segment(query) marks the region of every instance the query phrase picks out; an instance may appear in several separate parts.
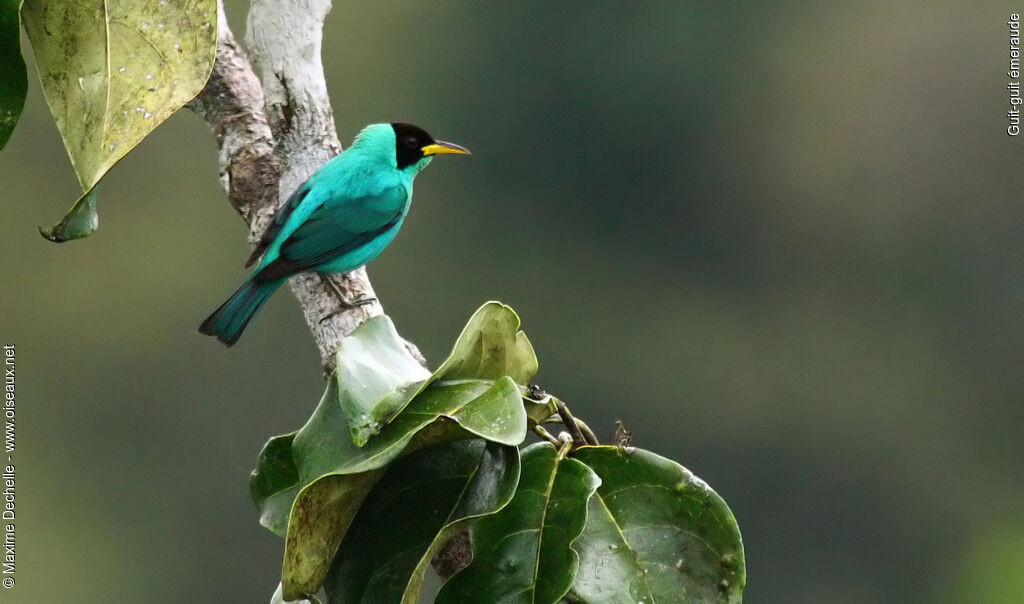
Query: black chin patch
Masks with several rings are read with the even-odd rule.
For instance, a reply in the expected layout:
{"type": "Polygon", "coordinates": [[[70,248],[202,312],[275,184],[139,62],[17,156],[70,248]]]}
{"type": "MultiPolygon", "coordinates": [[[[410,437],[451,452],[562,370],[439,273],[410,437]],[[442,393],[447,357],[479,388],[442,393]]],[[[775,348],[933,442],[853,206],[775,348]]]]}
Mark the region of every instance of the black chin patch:
{"type": "Polygon", "coordinates": [[[422,148],[435,142],[433,138],[424,130],[414,125],[400,122],[391,123],[394,130],[396,139],[396,160],[398,169],[403,169],[416,163],[424,157],[422,148]]]}

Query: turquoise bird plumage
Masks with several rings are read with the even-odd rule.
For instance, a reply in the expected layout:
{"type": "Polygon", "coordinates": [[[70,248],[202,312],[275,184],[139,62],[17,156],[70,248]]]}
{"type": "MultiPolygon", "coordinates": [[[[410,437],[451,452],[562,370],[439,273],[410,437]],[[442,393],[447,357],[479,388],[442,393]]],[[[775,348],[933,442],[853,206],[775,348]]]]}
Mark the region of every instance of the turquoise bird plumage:
{"type": "Polygon", "coordinates": [[[326,275],[349,272],[375,259],[395,238],[409,210],[415,176],[428,165],[434,155],[447,153],[468,154],[468,150],[455,144],[435,140],[421,128],[406,123],[372,124],[361,131],[348,149],[326,163],[295,191],[277,213],[247,262],[247,267],[259,260],[257,267],[247,281],[199,327],[201,333],[214,336],[229,347],[236,342],[253,316],[278,288],[296,273],[311,271],[326,275]]]}

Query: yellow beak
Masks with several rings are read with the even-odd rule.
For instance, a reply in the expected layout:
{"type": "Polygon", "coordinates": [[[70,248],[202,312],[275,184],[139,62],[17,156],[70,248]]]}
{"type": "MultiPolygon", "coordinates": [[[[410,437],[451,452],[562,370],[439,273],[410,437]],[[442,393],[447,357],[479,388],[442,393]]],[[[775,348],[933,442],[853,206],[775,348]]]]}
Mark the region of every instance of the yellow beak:
{"type": "Polygon", "coordinates": [[[421,151],[424,156],[428,156],[440,154],[462,154],[469,155],[471,154],[469,150],[456,144],[443,141],[435,141],[435,143],[422,147],[421,151]]]}

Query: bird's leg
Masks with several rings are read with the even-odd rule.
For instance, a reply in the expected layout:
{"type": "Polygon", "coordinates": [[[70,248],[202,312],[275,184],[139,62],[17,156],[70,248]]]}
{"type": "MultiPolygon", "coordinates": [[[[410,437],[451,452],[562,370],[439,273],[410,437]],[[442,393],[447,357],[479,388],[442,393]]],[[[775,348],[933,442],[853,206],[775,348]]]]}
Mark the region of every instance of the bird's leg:
{"type": "Polygon", "coordinates": [[[354,300],[350,299],[332,279],[329,275],[318,274],[321,280],[337,300],[341,308],[328,314],[319,321],[321,323],[346,310],[373,303],[377,300],[372,297],[360,297],[354,300]]]}

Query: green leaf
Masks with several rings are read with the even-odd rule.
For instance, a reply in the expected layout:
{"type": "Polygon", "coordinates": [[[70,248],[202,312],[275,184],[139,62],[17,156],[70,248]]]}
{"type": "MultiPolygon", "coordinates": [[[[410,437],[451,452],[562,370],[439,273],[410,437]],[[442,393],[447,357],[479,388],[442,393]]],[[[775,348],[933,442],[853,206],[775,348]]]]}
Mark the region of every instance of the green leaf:
{"type": "Polygon", "coordinates": [[[474,558],[470,565],[452,577],[442,588],[435,602],[439,604],[473,602],[553,604],[565,596],[571,586],[579,560],[572,546],[583,531],[586,520],[588,502],[600,483],[600,478],[584,464],[574,459],[561,457],[549,443],[539,443],[522,450],[522,472],[516,493],[511,502],[498,513],[474,521],[469,531],[474,558]]]}
{"type": "Polygon", "coordinates": [[[519,330],[521,320],[511,307],[494,301],[485,304],[475,312],[463,330],[450,355],[434,375],[446,379],[498,379],[506,375],[511,377],[516,383],[526,385],[538,371],[538,362],[531,344],[525,334],[519,330]]]}
{"type": "Polygon", "coordinates": [[[528,418],[535,423],[539,424],[548,418],[557,413],[557,404],[555,399],[549,395],[545,393],[538,395],[530,391],[530,388],[523,388],[522,393],[524,406],[526,410],[528,418]]]}
{"type": "Polygon", "coordinates": [[[389,317],[381,315],[369,319],[341,341],[337,353],[337,369],[336,378],[339,388],[340,405],[354,443],[362,447],[372,435],[378,433],[386,420],[406,405],[432,375],[409,352],[389,317]]]}
{"type": "Polygon", "coordinates": [[[251,483],[252,494],[261,512],[261,523],[280,535],[285,530],[286,546],[282,578],[286,597],[293,598],[317,589],[363,497],[382,474],[381,468],[402,454],[445,440],[478,436],[508,446],[518,445],[526,436],[526,418],[518,387],[509,377],[494,382],[475,380],[433,384],[416,397],[403,412],[361,448],[352,443],[338,399],[338,387],[335,380],[331,380],[319,406],[305,426],[294,435],[272,439],[262,453],[251,483]]]}
{"type": "Polygon", "coordinates": [[[21,0],[0,0],[0,150],[5,146],[22,112],[27,92],[27,75],[21,49],[21,31],[20,20],[21,0]]]}
{"type": "Polygon", "coordinates": [[[488,302],[476,311],[462,331],[449,356],[437,371],[429,375],[409,353],[389,318],[381,316],[368,320],[342,341],[337,354],[340,403],[349,424],[352,440],[361,447],[370,436],[379,432],[385,422],[405,408],[411,400],[431,385],[451,385],[465,380],[492,381],[509,376],[517,384],[524,385],[537,373],[538,363],[530,342],[520,330],[520,319],[511,308],[498,302],[488,302]]]}
{"type": "Polygon", "coordinates": [[[441,535],[468,518],[493,513],[508,503],[514,492],[519,476],[519,454],[516,448],[475,439],[438,445],[416,452],[395,462],[365,500],[338,552],[324,585],[329,602],[352,604],[360,602],[397,602],[404,598],[411,603],[418,600],[424,573],[435,551],[445,540],[441,535]]]}
{"type": "Polygon", "coordinates": [[[286,534],[288,519],[292,503],[298,492],[299,486],[299,479],[292,455],[292,445],[296,432],[271,438],[264,447],[258,458],[257,469],[253,471],[250,480],[250,493],[261,512],[260,523],[283,538],[286,534]]]}
{"type": "Polygon", "coordinates": [[[590,467],[602,480],[596,496],[591,499],[586,529],[574,546],[580,553],[580,567],[571,591],[577,599],[588,604],[631,602],[740,602],[745,584],[745,565],[743,547],[737,523],[724,501],[702,481],[677,463],[646,451],[605,447],[580,447],[572,456],[590,467]]]}
{"type": "Polygon", "coordinates": [[[521,473],[520,452],[516,447],[501,447],[489,442],[483,459],[442,529],[435,535],[428,549],[421,557],[402,595],[402,604],[416,604],[419,600],[427,568],[433,559],[452,537],[464,531],[468,523],[477,518],[497,512],[510,502],[515,493],[521,473]]]}
{"type": "Polygon", "coordinates": [[[98,227],[98,215],[96,206],[98,186],[85,192],[74,205],[59,222],[48,228],[39,227],[39,231],[46,239],[58,243],[86,237],[95,232],[98,227]]]}
{"type": "MultiPolygon", "coordinates": [[[[216,50],[217,20],[217,0],[27,0],[21,13],[39,71],[42,88],[84,193],[88,193],[115,163],[202,89],[212,69],[216,50]]],[[[74,205],[70,217],[45,233],[54,242],[87,235],[90,231],[80,226],[96,222],[87,216],[95,207],[85,197],[74,205]]]]}
{"type": "MultiPolygon", "coordinates": [[[[305,426],[296,433],[293,444],[293,454],[301,481],[306,482],[330,473],[353,473],[378,469],[399,456],[425,428],[442,418],[451,420],[469,432],[488,440],[513,446],[522,442],[526,433],[526,418],[516,385],[507,377],[495,382],[472,380],[432,385],[414,399],[412,403],[377,435],[371,438],[364,447],[357,447],[348,436],[344,417],[336,401],[337,385],[332,381],[318,407],[305,426]]],[[[440,432],[422,436],[416,444],[421,447],[443,439],[438,436],[447,433],[442,425],[440,432]]]]}

